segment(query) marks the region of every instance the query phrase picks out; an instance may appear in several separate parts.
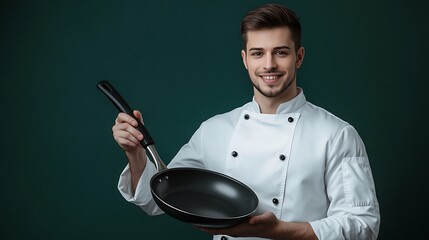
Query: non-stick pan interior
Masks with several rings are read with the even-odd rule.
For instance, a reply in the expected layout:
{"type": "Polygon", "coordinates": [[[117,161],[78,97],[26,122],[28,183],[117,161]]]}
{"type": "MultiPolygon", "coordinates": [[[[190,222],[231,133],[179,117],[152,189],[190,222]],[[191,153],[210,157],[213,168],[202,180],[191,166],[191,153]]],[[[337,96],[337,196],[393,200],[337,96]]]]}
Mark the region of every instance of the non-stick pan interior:
{"type": "Polygon", "coordinates": [[[187,168],[174,168],[160,172],[152,179],[151,186],[153,193],[167,205],[171,210],[196,216],[213,219],[220,219],[237,218],[247,216],[256,210],[258,203],[258,199],[252,190],[240,182],[225,175],[203,169],[187,168]]]}

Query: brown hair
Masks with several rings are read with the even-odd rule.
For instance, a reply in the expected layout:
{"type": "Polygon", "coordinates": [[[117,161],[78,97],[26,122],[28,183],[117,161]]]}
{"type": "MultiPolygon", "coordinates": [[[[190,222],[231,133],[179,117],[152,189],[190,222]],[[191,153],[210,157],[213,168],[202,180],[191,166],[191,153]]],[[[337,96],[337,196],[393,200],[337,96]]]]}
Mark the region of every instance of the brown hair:
{"type": "Polygon", "coordinates": [[[277,27],[288,27],[291,31],[292,39],[295,45],[296,52],[301,46],[301,25],[297,16],[293,11],[281,5],[277,4],[267,4],[247,13],[243,20],[241,24],[241,30],[244,47],[246,50],[247,38],[247,32],[251,31],[274,28],[277,27]]]}

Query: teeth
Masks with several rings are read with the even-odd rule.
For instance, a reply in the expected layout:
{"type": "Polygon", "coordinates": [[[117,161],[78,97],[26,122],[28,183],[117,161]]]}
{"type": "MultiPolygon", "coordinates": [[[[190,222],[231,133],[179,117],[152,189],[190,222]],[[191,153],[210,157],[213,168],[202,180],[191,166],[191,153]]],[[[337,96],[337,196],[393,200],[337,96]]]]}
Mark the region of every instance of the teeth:
{"type": "Polygon", "coordinates": [[[263,76],[261,77],[265,80],[274,80],[278,78],[278,76],[263,76]]]}

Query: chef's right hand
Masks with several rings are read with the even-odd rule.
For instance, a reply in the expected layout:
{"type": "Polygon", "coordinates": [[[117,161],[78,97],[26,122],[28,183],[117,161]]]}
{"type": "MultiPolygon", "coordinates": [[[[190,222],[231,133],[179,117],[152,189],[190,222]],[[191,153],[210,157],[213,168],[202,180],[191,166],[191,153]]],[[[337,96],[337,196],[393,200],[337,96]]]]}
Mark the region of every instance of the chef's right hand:
{"type": "MultiPolygon", "coordinates": [[[[129,154],[140,154],[140,152],[144,152],[144,148],[142,146],[140,142],[144,137],[140,131],[136,129],[138,125],[137,121],[129,115],[121,112],[117,116],[115,120],[115,124],[112,128],[113,134],[115,140],[121,148],[129,154]]],[[[138,111],[134,109],[133,113],[138,120],[143,124],[142,114],[138,111]]]]}
{"type": "MultiPolygon", "coordinates": [[[[133,193],[135,193],[140,177],[144,170],[147,162],[146,151],[142,146],[140,142],[144,137],[141,132],[136,129],[138,125],[137,121],[132,117],[125,113],[119,113],[115,121],[115,124],[112,128],[114,138],[119,145],[125,152],[128,159],[131,176],[131,185],[133,193]]],[[[140,112],[134,109],[133,113],[138,120],[143,124],[143,120],[140,112]]]]}

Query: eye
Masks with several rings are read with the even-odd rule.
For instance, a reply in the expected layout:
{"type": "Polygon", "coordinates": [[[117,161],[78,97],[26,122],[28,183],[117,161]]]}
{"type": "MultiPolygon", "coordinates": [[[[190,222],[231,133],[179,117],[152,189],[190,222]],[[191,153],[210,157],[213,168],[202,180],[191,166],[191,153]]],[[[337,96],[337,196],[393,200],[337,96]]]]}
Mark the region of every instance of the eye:
{"type": "Polygon", "coordinates": [[[280,50],[281,51],[276,51],[275,54],[281,56],[287,56],[288,54],[288,52],[280,50]]]}
{"type": "Polygon", "coordinates": [[[251,52],[250,55],[254,57],[258,57],[262,56],[263,53],[259,51],[253,51],[255,52],[251,52]]]}

